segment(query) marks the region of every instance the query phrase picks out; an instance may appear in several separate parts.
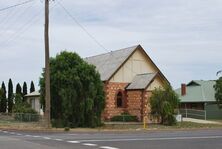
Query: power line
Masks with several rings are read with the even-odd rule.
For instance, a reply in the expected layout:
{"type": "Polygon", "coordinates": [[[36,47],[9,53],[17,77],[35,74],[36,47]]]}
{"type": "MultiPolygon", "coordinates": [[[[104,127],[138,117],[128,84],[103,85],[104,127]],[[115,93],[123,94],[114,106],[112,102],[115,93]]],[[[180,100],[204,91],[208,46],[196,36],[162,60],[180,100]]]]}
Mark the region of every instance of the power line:
{"type": "Polygon", "coordinates": [[[0,35],[9,29],[13,26],[17,26],[15,27],[19,26],[17,24],[19,23],[17,23],[19,19],[21,19],[22,16],[32,7],[33,7],[34,2],[33,4],[32,2],[32,4],[27,6],[24,10],[23,6],[22,9],[21,13],[14,12],[16,13],[12,16],[16,16],[16,17],[13,18],[13,17],[10,18],[10,20],[9,24],[7,25],[6,23],[8,23],[7,21],[2,25],[2,29],[4,26],[4,30],[3,28],[1,32],[0,30],[0,35]]]}
{"type": "MultiPolygon", "coordinates": [[[[43,12],[42,10],[39,10],[36,14],[29,19],[26,23],[22,25],[18,28],[18,32],[16,32],[10,37],[4,41],[3,42],[2,41],[0,45],[2,44],[7,45],[18,37],[19,37],[27,31],[31,26],[32,25],[38,21],[39,21],[39,18],[41,14],[42,16],[43,12]]],[[[52,11],[56,5],[53,5],[50,9],[50,11],[52,11]]]]}
{"type": "Polygon", "coordinates": [[[103,46],[92,34],[88,32],[86,28],[82,25],[81,25],[77,19],[64,7],[60,1],[57,1],[58,3],[63,9],[70,18],[84,31],[90,38],[102,48],[108,52],[111,52],[103,46]]]}
{"type": "MultiPolygon", "coordinates": [[[[114,57],[112,58],[118,58],[114,56],[112,52],[111,52],[100,43],[92,34],[88,32],[86,28],[80,23],[79,22],[66,8],[62,5],[60,1],[57,1],[58,3],[63,9],[66,13],[79,27],[98,45],[103,49],[110,54],[110,56],[114,57]]],[[[131,68],[130,68],[126,65],[124,66],[132,72],[137,74],[137,72],[136,72],[131,68]]],[[[107,57],[107,60],[101,65],[105,65],[108,61],[109,57],[107,57]]]]}
{"type": "Polygon", "coordinates": [[[3,8],[0,9],[0,12],[3,11],[13,8],[15,8],[15,7],[23,5],[31,2],[35,0],[28,0],[20,3],[18,3],[14,5],[3,8]]]}

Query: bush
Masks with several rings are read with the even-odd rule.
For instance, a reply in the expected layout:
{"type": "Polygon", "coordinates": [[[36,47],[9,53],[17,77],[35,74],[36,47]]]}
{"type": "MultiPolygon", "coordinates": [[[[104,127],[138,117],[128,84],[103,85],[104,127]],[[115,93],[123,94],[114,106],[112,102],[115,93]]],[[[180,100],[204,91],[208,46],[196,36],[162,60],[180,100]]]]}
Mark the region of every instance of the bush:
{"type": "Polygon", "coordinates": [[[52,119],[51,121],[52,127],[59,128],[63,128],[64,127],[63,123],[61,119],[52,119]]]}
{"type": "Polygon", "coordinates": [[[15,113],[15,117],[14,115],[15,120],[24,122],[28,122],[39,121],[39,116],[35,110],[30,107],[32,106],[25,101],[22,101],[22,96],[20,94],[16,94],[15,97],[15,105],[13,107],[13,113],[15,113]]]}
{"type": "Polygon", "coordinates": [[[177,94],[175,93],[170,85],[165,85],[164,88],[156,88],[153,92],[152,90],[152,95],[150,99],[151,110],[151,114],[155,115],[156,117],[160,117],[161,121],[162,124],[167,125],[172,125],[176,124],[176,121],[173,115],[175,114],[175,109],[177,109],[180,101],[177,94]]]}
{"type": "Polygon", "coordinates": [[[65,127],[64,130],[65,131],[69,131],[71,129],[69,127],[65,127]]]}
{"type": "MultiPolygon", "coordinates": [[[[105,100],[103,88],[103,83],[100,78],[100,75],[96,69],[96,67],[85,62],[78,54],[70,52],[63,51],[54,58],[50,58],[50,77],[51,85],[50,83],[51,93],[51,98],[54,100],[51,100],[51,118],[54,119],[52,126],[58,127],[62,126],[63,128],[66,127],[74,128],[75,127],[96,127],[101,125],[101,115],[105,106],[105,100]]],[[[43,72],[40,81],[41,104],[45,107],[45,73],[43,68],[43,72]]]]}
{"type": "Polygon", "coordinates": [[[15,117],[14,115],[15,120],[25,122],[34,122],[39,121],[39,115],[38,114],[24,113],[15,113],[15,117]]]}
{"type": "Polygon", "coordinates": [[[127,113],[122,113],[121,115],[115,116],[111,118],[111,121],[122,122],[138,122],[138,120],[137,116],[134,116],[127,113]]]}
{"type": "Polygon", "coordinates": [[[170,126],[175,125],[176,125],[176,121],[177,122],[175,117],[173,116],[175,115],[167,115],[167,116],[164,121],[163,124],[166,125],[170,126]]]}

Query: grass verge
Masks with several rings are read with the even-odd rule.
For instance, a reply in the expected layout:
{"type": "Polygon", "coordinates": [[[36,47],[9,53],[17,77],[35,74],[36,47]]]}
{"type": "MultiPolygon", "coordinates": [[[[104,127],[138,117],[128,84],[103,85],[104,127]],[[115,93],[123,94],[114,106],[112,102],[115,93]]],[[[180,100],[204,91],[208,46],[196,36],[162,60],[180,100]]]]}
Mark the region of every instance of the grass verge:
{"type": "MultiPolygon", "coordinates": [[[[181,122],[174,126],[166,126],[158,124],[148,124],[146,128],[146,130],[174,130],[193,129],[205,129],[222,128],[222,124],[202,124],[190,122],[181,122]]],[[[47,129],[41,124],[37,122],[28,122],[28,123],[13,121],[6,121],[0,120],[0,129],[11,129],[18,130],[37,131],[43,131],[41,130],[48,131],[64,131],[64,128],[55,128],[47,129]]],[[[78,128],[70,129],[70,131],[82,131],[80,132],[89,131],[135,131],[144,130],[143,127],[144,126],[140,123],[129,124],[125,123],[121,123],[119,124],[105,124],[104,126],[97,128],[78,128]]]]}

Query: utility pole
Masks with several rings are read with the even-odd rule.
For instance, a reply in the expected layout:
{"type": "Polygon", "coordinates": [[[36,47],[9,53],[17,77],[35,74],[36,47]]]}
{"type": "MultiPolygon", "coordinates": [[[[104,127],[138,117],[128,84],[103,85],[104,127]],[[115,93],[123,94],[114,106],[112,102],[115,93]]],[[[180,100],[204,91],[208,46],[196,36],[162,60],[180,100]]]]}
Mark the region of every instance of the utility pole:
{"type": "Polygon", "coordinates": [[[49,55],[49,0],[45,0],[45,27],[44,31],[45,41],[45,116],[46,124],[47,128],[50,128],[51,126],[50,109],[51,105],[50,107],[50,72],[49,55]]]}

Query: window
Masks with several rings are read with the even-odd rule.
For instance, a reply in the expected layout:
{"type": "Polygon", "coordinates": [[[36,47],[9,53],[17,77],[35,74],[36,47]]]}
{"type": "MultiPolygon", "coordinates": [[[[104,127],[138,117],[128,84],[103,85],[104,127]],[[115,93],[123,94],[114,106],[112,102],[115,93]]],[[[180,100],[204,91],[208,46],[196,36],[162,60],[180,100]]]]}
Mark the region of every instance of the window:
{"type": "Polygon", "coordinates": [[[116,101],[117,105],[117,108],[122,108],[123,106],[123,94],[120,90],[117,95],[116,101]]]}
{"type": "Polygon", "coordinates": [[[31,98],[30,102],[32,109],[35,109],[35,98],[31,98]]]}

